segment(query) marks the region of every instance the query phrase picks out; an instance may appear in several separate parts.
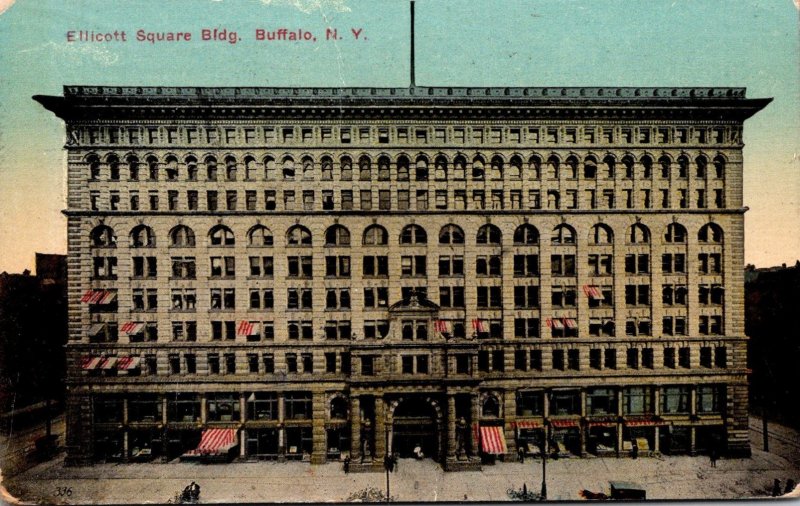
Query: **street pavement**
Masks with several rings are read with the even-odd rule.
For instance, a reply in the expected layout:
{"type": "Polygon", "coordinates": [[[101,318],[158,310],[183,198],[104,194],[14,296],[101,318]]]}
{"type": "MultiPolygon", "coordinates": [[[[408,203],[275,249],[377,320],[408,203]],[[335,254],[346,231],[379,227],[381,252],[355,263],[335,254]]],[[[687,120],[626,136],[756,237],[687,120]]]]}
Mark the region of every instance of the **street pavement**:
{"type": "MultiPolygon", "coordinates": [[[[386,489],[385,473],[344,473],[339,463],[314,466],[299,462],[256,462],[210,465],[184,463],[106,464],[77,468],[64,468],[62,455],[58,458],[38,465],[5,480],[4,484],[12,495],[30,501],[60,504],[167,502],[193,480],[201,486],[200,503],[245,502],[337,502],[364,488],[386,489]]],[[[549,500],[578,500],[581,489],[608,493],[609,480],[633,481],[645,487],[648,499],[730,499],[768,496],[774,479],[800,481],[800,437],[796,431],[770,424],[770,452],[761,451],[760,420],[752,419],[751,423],[752,459],[721,459],[713,469],[707,457],[615,458],[573,458],[547,462],[547,487],[549,500]]],[[[509,501],[507,490],[527,485],[529,490],[540,491],[542,477],[541,461],[528,459],[525,463],[512,462],[483,467],[481,472],[444,473],[438,464],[429,460],[401,459],[397,470],[390,475],[391,497],[400,501],[509,501]]]]}

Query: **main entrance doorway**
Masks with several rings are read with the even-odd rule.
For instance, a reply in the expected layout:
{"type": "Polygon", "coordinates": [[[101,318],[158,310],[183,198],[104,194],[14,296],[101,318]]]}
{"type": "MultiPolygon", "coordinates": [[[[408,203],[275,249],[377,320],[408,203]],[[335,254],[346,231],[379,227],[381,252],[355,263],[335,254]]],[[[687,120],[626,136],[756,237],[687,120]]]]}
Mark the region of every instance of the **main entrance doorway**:
{"type": "Polygon", "coordinates": [[[403,458],[416,458],[415,450],[418,446],[424,457],[439,461],[440,451],[440,441],[436,411],[430,400],[423,398],[412,398],[402,400],[397,406],[393,414],[392,437],[392,452],[403,458]]]}

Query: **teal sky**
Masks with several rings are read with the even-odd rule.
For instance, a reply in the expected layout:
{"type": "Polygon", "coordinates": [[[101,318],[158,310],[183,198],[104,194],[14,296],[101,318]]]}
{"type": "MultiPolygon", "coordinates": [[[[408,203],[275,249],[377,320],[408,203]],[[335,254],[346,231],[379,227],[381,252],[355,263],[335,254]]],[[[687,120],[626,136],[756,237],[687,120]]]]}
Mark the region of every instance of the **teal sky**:
{"type": "MultiPolygon", "coordinates": [[[[18,0],[0,16],[0,271],[14,272],[33,267],[34,252],[65,252],[64,183],[63,124],[29,97],[35,94],[60,94],[63,84],[238,86],[408,86],[408,0],[140,0],[18,0]],[[320,40],[316,43],[256,42],[255,28],[311,30],[320,40]],[[66,43],[67,30],[127,31],[128,43],[66,43]],[[138,28],[148,31],[192,31],[192,43],[137,44],[133,39],[138,28]],[[236,44],[199,41],[199,31],[204,28],[224,28],[237,31],[242,40],[236,44]],[[336,28],[344,38],[336,43],[321,41],[328,26],[336,28]],[[348,34],[350,28],[364,28],[359,41],[348,34]]],[[[417,0],[416,5],[416,77],[419,85],[525,86],[747,86],[748,97],[775,97],[774,102],[745,125],[745,153],[746,261],[762,267],[800,259],[800,41],[797,9],[791,0],[657,0],[634,2],[627,0],[544,1],[476,0],[417,0]]]]}

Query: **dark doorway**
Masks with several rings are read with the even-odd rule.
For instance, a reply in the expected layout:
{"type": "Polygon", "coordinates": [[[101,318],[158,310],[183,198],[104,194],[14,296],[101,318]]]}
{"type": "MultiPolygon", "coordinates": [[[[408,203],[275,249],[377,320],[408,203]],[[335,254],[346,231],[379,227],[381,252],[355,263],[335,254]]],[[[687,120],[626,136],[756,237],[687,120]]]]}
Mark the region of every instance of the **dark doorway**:
{"type": "Polygon", "coordinates": [[[392,452],[403,458],[415,458],[415,448],[420,447],[424,457],[439,461],[439,442],[436,412],[430,402],[425,399],[410,398],[402,401],[395,410],[393,417],[393,431],[392,452]]]}

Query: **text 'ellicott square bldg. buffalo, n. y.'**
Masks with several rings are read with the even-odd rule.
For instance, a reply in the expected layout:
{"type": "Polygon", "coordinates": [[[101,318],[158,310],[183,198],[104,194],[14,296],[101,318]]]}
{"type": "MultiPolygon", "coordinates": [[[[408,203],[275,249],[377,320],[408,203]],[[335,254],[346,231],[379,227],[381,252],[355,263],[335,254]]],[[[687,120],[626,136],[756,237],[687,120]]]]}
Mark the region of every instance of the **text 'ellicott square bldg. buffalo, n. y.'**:
{"type": "Polygon", "coordinates": [[[350,457],[354,469],[381,468],[384,455],[421,453],[450,470],[469,469],[522,452],[620,456],[715,451],[733,456],[749,456],[743,298],[742,123],[770,101],[746,98],[742,88],[234,88],[65,86],[63,96],[34,97],[66,122],[69,304],[67,458],[72,465],[104,460],[197,459],[300,459],[318,463],[350,457]]]}

